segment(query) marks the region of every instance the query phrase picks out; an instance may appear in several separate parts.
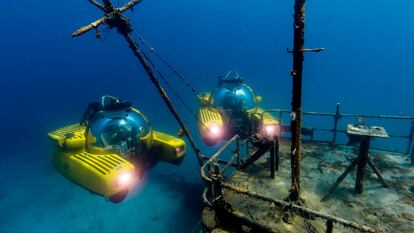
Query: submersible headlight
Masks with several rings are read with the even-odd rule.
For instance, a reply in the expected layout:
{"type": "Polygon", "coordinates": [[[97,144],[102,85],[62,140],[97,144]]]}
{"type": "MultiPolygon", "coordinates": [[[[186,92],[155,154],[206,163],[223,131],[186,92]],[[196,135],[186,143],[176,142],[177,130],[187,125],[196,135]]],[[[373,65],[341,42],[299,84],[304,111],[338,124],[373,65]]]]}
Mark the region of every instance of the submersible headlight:
{"type": "Polygon", "coordinates": [[[264,128],[264,133],[268,136],[274,136],[279,134],[279,126],[277,125],[271,124],[269,125],[265,125],[264,128]]]}
{"type": "Polygon", "coordinates": [[[129,185],[131,182],[133,177],[131,173],[130,172],[126,172],[121,174],[120,174],[117,179],[116,184],[117,187],[122,186],[129,185]]]}
{"type": "Polygon", "coordinates": [[[222,133],[222,127],[218,126],[220,125],[215,125],[215,124],[213,125],[208,128],[210,133],[211,133],[212,136],[216,137],[220,137],[222,133]]]}
{"type": "Polygon", "coordinates": [[[177,147],[176,149],[175,147],[175,152],[177,155],[184,151],[184,148],[182,147],[177,147]]]}

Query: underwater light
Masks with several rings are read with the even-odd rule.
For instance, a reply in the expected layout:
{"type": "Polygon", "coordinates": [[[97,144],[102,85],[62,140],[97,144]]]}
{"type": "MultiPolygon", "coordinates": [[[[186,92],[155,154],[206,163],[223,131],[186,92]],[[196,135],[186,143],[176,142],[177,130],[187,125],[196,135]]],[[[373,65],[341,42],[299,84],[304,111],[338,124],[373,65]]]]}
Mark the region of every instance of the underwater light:
{"type": "Polygon", "coordinates": [[[177,155],[183,152],[185,152],[185,147],[182,146],[180,147],[175,148],[175,151],[177,155]]]}
{"type": "Polygon", "coordinates": [[[132,178],[132,174],[128,172],[122,174],[118,177],[117,182],[117,186],[123,186],[127,185],[131,182],[132,178]]]}
{"type": "Polygon", "coordinates": [[[277,125],[271,124],[273,125],[265,125],[264,129],[265,133],[267,136],[271,136],[278,135],[279,133],[279,127],[277,125]]]}
{"type": "Polygon", "coordinates": [[[217,125],[213,125],[209,127],[209,131],[213,136],[217,137],[221,136],[222,130],[223,129],[219,126],[217,125]]]}

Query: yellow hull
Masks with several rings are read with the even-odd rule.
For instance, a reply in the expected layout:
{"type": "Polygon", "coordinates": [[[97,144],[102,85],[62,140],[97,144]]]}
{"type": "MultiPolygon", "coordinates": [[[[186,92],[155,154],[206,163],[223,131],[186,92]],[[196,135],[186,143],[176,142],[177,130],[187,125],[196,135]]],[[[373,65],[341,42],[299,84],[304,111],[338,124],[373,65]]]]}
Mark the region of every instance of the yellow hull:
{"type": "Polygon", "coordinates": [[[220,137],[216,137],[219,135],[214,135],[214,132],[211,131],[212,127],[217,127],[221,129],[222,131],[220,136],[224,136],[227,132],[224,132],[225,126],[224,128],[224,123],[223,118],[220,112],[217,110],[211,107],[206,106],[208,107],[201,107],[198,112],[198,116],[199,120],[198,125],[199,131],[203,141],[208,145],[212,146],[213,145],[214,145],[220,141],[220,137]]]}
{"type": "MultiPolygon", "coordinates": [[[[234,125],[228,123],[226,124],[224,119],[222,113],[216,109],[212,107],[201,107],[198,112],[199,123],[198,124],[199,131],[202,139],[207,145],[212,146],[216,144],[222,140],[226,140],[230,138],[237,133],[237,130],[233,132],[234,125]],[[221,130],[220,135],[212,135],[211,129],[213,125],[219,127],[221,130]]],[[[271,115],[271,114],[260,108],[254,108],[247,111],[248,125],[244,125],[240,126],[245,132],[258,133],[262,132],[264,127],[270,125],[274,126],[279,127],[279,121],[271,115]]]]}
{"type": "MultiPolygon", "coordinates": [[[[48,134],[51,139],[53,139],[57,146],[56,150],[52,156],[53,163],[60,173],[75,183],[95,193],[106,197],[110,197],[122,193],[127,192],[131,183],[120,183],[119,178],[125,174],[130,174],[134,177],[141,172],[136,170],[136,166],[119,155],[113,153],[109,153],[102,149],[93,147],[87,148],[86,144],[85,133],[86,127],[78,124],[74,124],[56,130],[48,134]]],[[[186,152],[185,143],[182,139],[156,131],[151,131],[151,135],[143,140],[149,149],[149,156],[153,156],[160,160],[175,164],[179,164],[184,157],[186,152]]],[[[140,164],[137,164],[138,169],[140,164]]]]}
{"type": "Polygon", "coordinates": [[[163,161],[175,164],[180,164],[182,161],[186,153],[185,141],[177,137],[172,136],[158,131],[154,131],[154,139],[153,144],[151,150],[151,154],[155,155],[159,159],[163,161]]]}
{"type": "Polygon", "coordinates": [[[117,179],[123,174],[135,174],[135,169],[133,165],[116,154],[109,154],[103,155],[91,154],[83,150],[71,152],[71,151],[66,152],[58,149],[53,155],[52,161],[58,170],[66,177],[77,184],[93,192],[106,197],[110,197],[118,193],[128,190],[130,184],[120,184],[117,179]]]}
{"type": "Polygon", "coordinates": [[[93,192],[106,197],[110,197],[118,193],[128,190],[128,184],[121,184],[117,181],[122,174],[135,174],[135,166],[117,154],[103,153],[90,153],[85,150],[85,127],[78,124],[74,124],[54,131],[48,134],[56,143],[58,147],[52,156],[53,165],[66,177],[77,184],[93,192]]]}
{"type": "Polygon", "coordinates": [[[257,128],[263,125],[279,125],[279,121],[271,115],[271,114],[260,108],[256,108],[249,111],[248,112],[249,115],[253,124],[257,127],[254,128],[257,128]]]}

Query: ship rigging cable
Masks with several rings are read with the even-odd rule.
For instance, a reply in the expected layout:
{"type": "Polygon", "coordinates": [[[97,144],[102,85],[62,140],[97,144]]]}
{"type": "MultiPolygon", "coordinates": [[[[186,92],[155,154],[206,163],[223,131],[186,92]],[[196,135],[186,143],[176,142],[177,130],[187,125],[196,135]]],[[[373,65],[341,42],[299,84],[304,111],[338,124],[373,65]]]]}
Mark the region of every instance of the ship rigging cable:
{"type": "Polygon", "coordinates": [[[145,54],[147,53],[142,52],[144,57],[149,63],[152,67],[157,73],[158,75],[164,82],[176,97],[183,105],[192,116],[197,119],[198,123],[199,122],[209,130],[206,126],[197,115],[185,101],[178,93],[173,87],[171,84],[165,77],[161,72],[160,70],[150,58],[145,54]]]}
{"type": "MultiPolygon", "coordinates": [[[[162,56],[158,53],[156,49],[150,44],[139,34],[134,30],[133,32],[142,44],[146,46],[150,52],[152,52],[158,59],[173,72],[177,78],[178,77],[195,95],[200,96],[201,94],[183,75],[162,56]]],[[[161,78],[164,81],[174,94],[186,108],[199,122],[205,126],[201,121],[199,117],[194,113],[185,101],[165,78],[161,73],[159,69],[156,69],[156,67],[154,67],[154,63],[150,60],[146,54],[143,54],[147,57],[146,58],[151,64],[161,78]]],[[[248,134],[249,132],[240,127],[239,125],[235,123],[232,119],[228,118],[230,124],[231,124],[237,128],[241,132],[248,134]]],[[[209,106],[216,110],[223,116],[223,115],[216,106],[211,105],[209,106]]],[[[206,128],[209,130],[207,127],[206,128]]]]}
{"type": "MultiPolygon", "coordinates": [[[[212,133],[210,129],[205,125],[197,115],[185,101],[178,93],[173,87],[166,77],[165,77],[157,66],[148,56],[145,52],[141,51],[144,57],[147,61],[152,67],[163,81],[176,97],[183,105],[190,114],[201,124],[211,133],[212,133]]],[[[232,153],[234,152],[228,148],[225,149],[232,153]]],[[[192,85],[188,83],[189,87],[190,86],[192,85]]],[[[185,80],[184,76],[183,79],[185,80]]],[[[236,123],[231,122],[234,124],[236,123]]],[[[177,74],[179,74],[178,71],[177,74]]],[[[194,90],[196,93],[195,89],[194,90]]]]}
{"type": "MultiPolygon", "coordinates": [[[[169,110],[181,127],[184,133],[188,139],[197,157],[200,167],[204,158],[200,150],[195,143],[188,129],[178,113],[175,107],[162,87],[153,71],[156,68],[155,63],[151,62],[146,54],[139,48],[137,43],[132,39],[131,32],[133,32],[137,35],[133,30],[130,21],[123,13],[126,11],[131,10],[137,4],[142,2],[142,0],[132,0],[121,7],[117,8],[114,7],[110,0],[103,0],[103,5],[95,0],[87,0],[106,14],[97,20],[79,29],[72,33],[72,37],[77,37],[91,30],[96,30],[96,34],[97,38],[102,38],[102,34],[98,30],[98,26],[105,24],[111,29],[115,28],[124,38],[137,59],[142,65],[150,80],[158,91],[169,110]]],[[[192,89],[193,93],[197,95],[197,92],[185,78],[164,59],[158,54],[161,60],[172,70],[175,75],[181,79],[188,87],[192,89]]],[[[178,94],[175,90],[174,93],[180,100],[183,104],[185,101],[178,94]]],[[[150,51],[155,52],[155,50],[149,44],[145,46],[152,48],[150,51]]],[[[162,73],[157,69],[156,71],[159,76],[162,73]]],[[[185,104],[187,111],[191,109],[185,104]]],[[[191,110],[193,116],[197,116],[191,110]]],[[[165,82],[166,80],[163,75],[162,77],[165,82]]],[[[168,86],[173,90],[171,85],[168,86]]],[[[241,128],[235,124],[239,129],[241,128]]],[[[234,124],[231,120],[230,123],[234,124]]]]}
{"type": "Polygon", "coordinates": [[[180,78],[183,83],[189,88],[190,88],[193,93],[197,95],[198,95],[202,94],[194,88],[188,80],[180,73],[164,58],[160,55],[152,45],[147,42],[146,41],[142,36],[135,31],[134,32],[134,33],[145,46],[161,60],[161,62],[165,64],[178,78],[180,78]]]}
{"type": "MultiPolygon", "coordinates": [[[[211,133],[212,133],[210,129],[201,120],[197,115],[186,102],[174,88],[165,76],[158,67],[148,56],[145,52],[141,51],[144,57],[158,75],[164,82],[170,90],[192,116],[211,133]]],[[[175,70],[173,66],[171,65],[157,53],[157,57],[158,57],[163,60],[166,64],[176,75],[181,77],[184,83],[185,82],[186,82],[188,87],[192,89],[194,93],[197,93],[196,89],[192,87],[190,83],[186,81],[186,79],[175,70]]],[[[155,49],[149,44],[145,42],[147,47],[151,50],[149,51],[155,51],[155,49]]],[[[135,33],[140,39],[141,42],[144,43],[144,41],[143,37],[139,36],[138,33],[135,33]]],[[[231,123],[237,126],[234,122],[230,120],[231,123]]],[[[230,148],[226,149],[232,153],[234,152],[228,149],[230,148]]],[[[242,130],[241,127],[240,130],[242,130]]]]}

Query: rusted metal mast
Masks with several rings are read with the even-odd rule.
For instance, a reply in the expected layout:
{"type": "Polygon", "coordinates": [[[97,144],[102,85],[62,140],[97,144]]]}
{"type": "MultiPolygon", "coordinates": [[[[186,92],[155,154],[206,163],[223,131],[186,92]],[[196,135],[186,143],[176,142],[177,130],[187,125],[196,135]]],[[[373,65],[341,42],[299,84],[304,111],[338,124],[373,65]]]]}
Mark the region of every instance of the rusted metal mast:
{"type": "Polygon", "coordinates": [[[198,147],[197,147],[184,122],[179,115],[176,109],[170,100],[167,94],[159,82],[146,59],[136,43],[135,43],[130,34],[133,30],[128,18],[124,15],[122,13],[130,9],[143,0],[131,0],[130,2],[119,8],[115,8],[109,0],[102,0],[103,4],[100,3],[95,0],[88,0],[106,14],[103,17],[90,24],[79,29],[72,34],[73,38],[92,30],[96,30],[100,25],[105,24],[112,28],[116,28],[119,33],[125,38],[130,48],[141,64],[151,81],[158,91],[169,110],[181,127],[197,157],[200,167],[202,164],[203,157],[198,147]]]}
{"type": "Polygon", "coordinates": [[[295,0],[294,11],[294,37],[293,60],[293,68],[291,72],[293,81],[292,96],[291,129],[291,167],[292,171],[291,178],[291,186],[289,198],[292,201],[298,201],[300,197],[300,175],[301,149],[301,139],[302,117],[302,81],[304,53],[304,37],[305,15],[305,10],[306,0],[295,0]]]}

